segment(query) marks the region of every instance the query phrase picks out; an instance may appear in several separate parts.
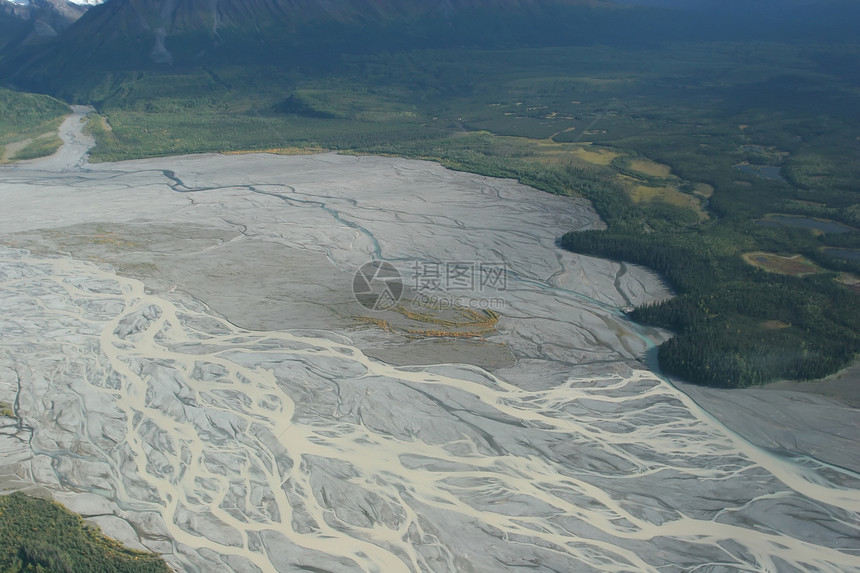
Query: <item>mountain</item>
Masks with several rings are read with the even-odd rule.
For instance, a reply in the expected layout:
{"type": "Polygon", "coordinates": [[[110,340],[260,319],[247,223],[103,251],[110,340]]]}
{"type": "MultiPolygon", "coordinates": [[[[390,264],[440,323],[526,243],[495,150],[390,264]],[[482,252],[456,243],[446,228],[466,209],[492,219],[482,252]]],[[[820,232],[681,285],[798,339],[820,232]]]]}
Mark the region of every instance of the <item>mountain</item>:
{"type": "Polygon", "coordinates": [[[6,55],[13,54],[25,49],[50,43],[82,16],[89,7],[76,4],[66,0],[0,0],[0,63],[6,55]]]}
{"type": "Polygon", "coordinates": [[[85,13],[88,7],[79,5],[66,0],[34,0],[22,1],[0,0],[0,48],[4,45],[30,45],[42,43],[57,36],[61,32],[65,30],[85,13]]]}
{"type": "MultiPolygon", "coordinates": [[[[95,6],[60,34],[62,23],[42,17],[35,19],[25,41],[5,50],[5,61],[0,62],[0,83],[69,97],[71,84],[97,82],[110,73],[207,66],[268,64],[323,67],[337,63],[343,54],[455,47],[534,47],[595,44],[638,46],[680,41],[819,40],[853,40],[860,12],[857,0],[617,0],[355,0],[111,0],[95,6]]],[[[33,6],[53,6],[55,11],[85,9],[63,0],[31,0],[33,6]]],[[[9,24],[0,19],[0,34],[9,24]]],[[[20,6],[9,10],[34,9],[20,6]]]]}
{"type": "MultiPolygon", "coordinates": [[[[333,54],[393,49],[466,45],[488,47],[503,45],[551,45],[595,40],[612,23],[619,6],[607,0],[374,0],[111,0],[93,7],[49,47],[13,54],[4,75],[15,83],[56,85],[76,71],[116,71],[229,63],[306,61],[310,55],[317,62],[333,54]]],[[[627,27],[635,34],[635,22],[630,20],[627,27]]]]}
{"type": "Polygon", "coordinates": [[[147,55],[156,63],[173,63],[191,58],[198,59],[231,40],[238,44],[254,42],[271,46],[284,44],[299,45],[297,33],[303,42],[319,36],[301,34],[312,29],[331,27],[349,33],[359,28],[384,28],[390,26],[413,26],[423,20],[444,20],[449,27],[456,21],[469,21],[474,25],[478,16],[494,20],[499,17],[526,16],[527,20],[547,16],[564,7],[608,7],[613,3],[602,0],[441,0],[436,2],[421,0],[230,0],[114,0],[98,7],[66,36],[65,44],[83,44],[95,38],[103,44],[118,41],[144,42],[149,48],[147,55]],[[168,47],[168,43],[175,44],[175,50],[168,47]]]}

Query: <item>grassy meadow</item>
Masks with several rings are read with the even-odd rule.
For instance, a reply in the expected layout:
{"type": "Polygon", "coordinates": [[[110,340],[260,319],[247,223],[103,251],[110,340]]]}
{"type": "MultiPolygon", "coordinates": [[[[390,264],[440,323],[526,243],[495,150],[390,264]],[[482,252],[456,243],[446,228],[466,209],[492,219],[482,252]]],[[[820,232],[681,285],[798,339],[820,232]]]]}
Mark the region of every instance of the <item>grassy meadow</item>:
{"type": "Polygon", "coordinates": [[[0,87],[0,145],[40,136],[47,132],[57,130],[64,117],[71,112],[66,104],[49,96],[17,92],[6,89],[0,87]]]}

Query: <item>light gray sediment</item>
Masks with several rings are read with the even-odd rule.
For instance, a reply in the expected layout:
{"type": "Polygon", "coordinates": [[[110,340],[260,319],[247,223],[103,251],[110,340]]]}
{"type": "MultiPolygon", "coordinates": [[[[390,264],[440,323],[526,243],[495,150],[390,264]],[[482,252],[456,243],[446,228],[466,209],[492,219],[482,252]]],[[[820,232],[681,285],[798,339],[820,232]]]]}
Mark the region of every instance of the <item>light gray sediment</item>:
{"type": "MultiPolygon", "coordinates": [[[[750,445],[644,366],[645,353],[666,334],[632,324],[619,309],[670,295],[659,279],[647,270],[560,251],[554,242],[563,232],[601,225],[586,201],[543,194],[513,182],[448,171],[432,163],[373,157],[248,155],[176,157],[91,166],[73,155],[0,168],[0,192],[6,207],[0,220],[0,400],[14,403],[19,419],[0,422],[0,483],[4,490],[39,487],[95,521],[115,537],[163,554],[177,571],[516,571],[748,569],[856,571],[860,477],[851,470],[750,445]],[[409,335],[416,325],[394,310],[375,314],[357,304],[350,290],[355,269],[374,257],[396,264],[409,284],[413,261],[504,261],[510,274],[506,286],[480,295],[504,300],[496,322],[476,340],[436,339],[409,335]]],[[[806,420],[797,448],[819,456],[829,437],[806,420]]],[[[798,402],[793,417],[820,412],[798,402]]],[[[716,397],[707,408],[720,414],[716,397]]],[[[79,122],[63,128],[79,134],[79,122]]]]}

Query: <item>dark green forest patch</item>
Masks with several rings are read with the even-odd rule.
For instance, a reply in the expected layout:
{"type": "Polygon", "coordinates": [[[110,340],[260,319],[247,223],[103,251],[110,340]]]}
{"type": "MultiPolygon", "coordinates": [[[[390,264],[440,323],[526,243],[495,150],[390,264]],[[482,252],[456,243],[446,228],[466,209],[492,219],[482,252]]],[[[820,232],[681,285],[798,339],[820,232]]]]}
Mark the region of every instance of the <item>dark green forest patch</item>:
{"type": "Polygon", "coordinates": [[[49,572],[54,573],[167,573],[169,569],[162,559],[152,554],[129,550],[118,543],[103,536],[98,529],[88,525],[79,517],[54,502],[27,496],[20,493],[0,496],[0,571],[11,573],[49,572]]]}

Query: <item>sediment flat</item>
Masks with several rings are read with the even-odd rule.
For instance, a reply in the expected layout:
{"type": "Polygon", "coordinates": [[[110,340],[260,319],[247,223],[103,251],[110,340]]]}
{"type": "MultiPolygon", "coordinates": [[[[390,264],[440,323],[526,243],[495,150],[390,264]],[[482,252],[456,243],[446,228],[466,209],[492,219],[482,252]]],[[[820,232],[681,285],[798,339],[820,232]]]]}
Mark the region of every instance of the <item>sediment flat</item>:
{"type": "Polygon", "coordinates": [[[583,200],[548,195],[514,182],[449,171],[433,163],[377,157],[248,155],[175,157],[92,165],[86,162],[81,110],[62,127],[67,146],[53,159],[0,166],[0,400],[14,404],[19,419],[0,426],[0,488],[48,491],[120,540],[158,552],[178,571],[479,571],[498,570],[599,571],[720,569],[858,571],[860,475],[804,449],[805,454],[751,444],[646,366],[648,353],[668,334],[631,323],[620,309],[671,295],[656,275],[645,269],[564,252],[554,243],[563,232],[602,225],[583,200]],[[390,262],[403,276],[405,306],[420,298],[420,271],[435,263],[504,264],[506,281],[468,297],[499,303],[470,337],[434,336],[430,331],[453,321],[450,314],[367,309],[353,295],[355,271],[370,260],[390,262]]]}

